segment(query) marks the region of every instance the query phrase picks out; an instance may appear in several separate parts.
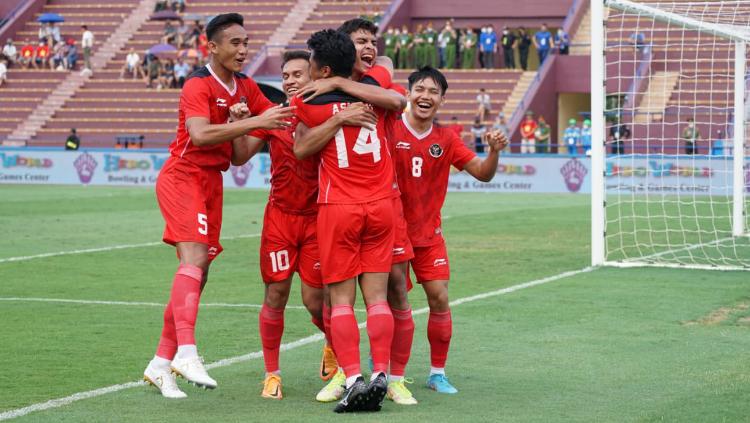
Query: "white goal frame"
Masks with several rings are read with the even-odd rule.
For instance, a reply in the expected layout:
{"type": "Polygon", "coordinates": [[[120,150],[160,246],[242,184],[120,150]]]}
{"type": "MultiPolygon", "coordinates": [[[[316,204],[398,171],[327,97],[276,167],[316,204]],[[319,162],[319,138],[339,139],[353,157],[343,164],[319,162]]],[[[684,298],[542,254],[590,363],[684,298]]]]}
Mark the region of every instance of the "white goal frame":
{"type": "Polygon", "coordinates": [[[733,165],[732,172],[732,237],[743,237],[749,235],[745,226],[745,177],[744,173],[745,147],[745,100],[746,45],[750,40],[750,32],[742,31],[735,27],[699,21],[688,16],[684,16],[627,0],[591,0],[591,116],[592,126],[591,173],[591,262],[593,266],[639,267],[645,266],[731,270],[742,270],[743,267],[706,265],[698,264],[656,263],[632,260],[614,262],[606,260],[606,194],[605,190],[606,140],[605,100],[607,95],[605,73],[606,60],[605,7],[625,12],[638,13],[656,21],[680,24],[687,28],[731,40],[735,43],[734,72],[734,102],[733,111],[735,118],[733,123],[732,156],[733,165]]]}

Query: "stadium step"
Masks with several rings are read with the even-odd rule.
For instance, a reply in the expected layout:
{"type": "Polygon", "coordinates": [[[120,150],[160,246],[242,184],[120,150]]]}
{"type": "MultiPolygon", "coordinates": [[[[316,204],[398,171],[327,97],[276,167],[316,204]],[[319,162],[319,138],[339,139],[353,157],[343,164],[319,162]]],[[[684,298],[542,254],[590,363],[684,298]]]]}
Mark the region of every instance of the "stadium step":
{"type": "Polygon", "coordinates": [[[679,73],[671,72],[657,71],[650,76],[648,86],[638,105],[638,113],[635,118],[635,122],[641,124],[650,122],[654,120],[658,120],[662,118],[666,107],[678,82],[680,77],[679,73]]]}
{"type": "Polygon", "coordinates": [[[526,94],[527,91],[537,74],[537,71],[524,71],[518,81],[512,92],[506,101],[502,110],[507,120],[509,120],[513,115],[526,94]]]}

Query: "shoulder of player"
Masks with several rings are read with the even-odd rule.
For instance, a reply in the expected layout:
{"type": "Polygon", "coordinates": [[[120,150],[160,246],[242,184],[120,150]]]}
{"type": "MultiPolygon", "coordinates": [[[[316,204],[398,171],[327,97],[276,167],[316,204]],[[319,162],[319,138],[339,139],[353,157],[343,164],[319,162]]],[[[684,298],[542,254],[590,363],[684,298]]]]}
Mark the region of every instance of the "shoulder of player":
{"type": "Polygon", "coordinates": [[[210,72],[206,66],[203,66],[190,73],[186,79],[186,83],[187,85],[188,81],[195,80],[201,80],[203,79],[211,76],[210,72]]]}
{"type": "MultiPolygon", "coordinates": [[[[324,105],[336,103],[350,103],[361,102],[362,100],[356,97],[350,95],[342,91],[337,90],[319,96],[304,104],[311,105],[324,105]]],[[[297,105],[303,104],[302,102],[298,100],[297,105]]]]}

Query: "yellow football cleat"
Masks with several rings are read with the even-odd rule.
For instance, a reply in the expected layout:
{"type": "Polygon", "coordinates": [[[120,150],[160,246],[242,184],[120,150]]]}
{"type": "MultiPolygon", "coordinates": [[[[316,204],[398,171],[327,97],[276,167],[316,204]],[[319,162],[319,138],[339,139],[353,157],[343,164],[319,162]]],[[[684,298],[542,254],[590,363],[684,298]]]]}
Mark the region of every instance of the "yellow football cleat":
{"type": "Polygon", "coordinates": [[[320,378],[325,381],[330,380],[336,373],[338,369],[338,365],[337,360],[332,348],[328,344],[324,345],[320,368],[320,378]]]}
{"type": "Polygon", "coordinates": [[[393,401],[394,403],[402,405],[414,405],[418,403],[411,393],[405,385],[405,383],[413,383],[413,380],[402,379],[399,381],[388,382],[387,394],[387,398],[393,401]]]}
{"type": "Polygon", "coordinates": [[[282,391],[281,377],[276,374],[268,374],[265,379],[262,394],[262,398],[267,398],[280,400],[283,398],[282,391]]]}
{"type": "Polygon", "coordinates": [[[333,376],[326,386],[322,388],[316,396],[316,400],[320,402],[333,402],[341,399],[345,391],[346,377],[343,371],[337,371],[333,376]]]}

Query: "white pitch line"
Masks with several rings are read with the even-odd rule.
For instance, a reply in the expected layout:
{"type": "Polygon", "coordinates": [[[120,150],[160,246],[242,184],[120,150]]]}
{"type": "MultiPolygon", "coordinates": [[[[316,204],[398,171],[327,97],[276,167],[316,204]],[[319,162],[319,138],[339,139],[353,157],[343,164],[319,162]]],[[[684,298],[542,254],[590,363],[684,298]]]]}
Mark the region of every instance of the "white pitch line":
{"type": "MultiPolygon", "coordinates": [[[[0,413],[0,421],[21,417],[31,413],[62,407],[84,399],[88,399],[143,385],[143,382],[130,382],[78,393],[65,397],[35,404],[25,407],[0,413]]],[[[451,307],[479,300],[511,293],[523,289],[548,283],[565,278],[592,271],[594,267],[587,267],[582,269],[560,273],[552,276],[472,296],[461,298],[450,302],[451,307]]],[[[206,365],[206,369],[220,368],[247,361],[262,358],[262,350],[247,354],[228,358],[206,365]]],[[[281,350],[285,351],[301,347],[321,340],[325,337],[319,333],[281,345],[281,350]]],[[[413,315],[425,314],[429,312],[428,306],[413,311],[413,315]]],[[[358,325],[361,330],[367,323],[362,323],[358,325]]]]}
{"type": "MultiPolygon", "coordinates": [[[[85,254],[90,253],[104,252],[124,249],[141,248],[162,245],[166,245],[162,242],[147,242],[149,243],[127,244],[101,247],[75,250],[63,251],[24,256],[0,258],[0,264],[4,263],[25,261],[37,259],[69,255],[85,254]]],[[[242,235],[222,238],[222,240],[232,240],[248,238],[255,238],[260,236],[260,234],[248,234],[246,235],[242,235]]]]}
{"type": "MultiPolygon", "coordinates": [[[[106,300],[91,300],[71,299],[51,298],[29,297],[0,297],[0,301],[17,302],[33,302],[56,303],[86,304],[95,305],[109,305],[132,306],[165,307],[166,304],[151,302],[108,301],[106,300]]],[[[263,308],[261,304],[224,303],[223,303],[201,303],[200,307],[214,307],[237,308],[254,308],[258,309],[263,308]]],[[[304,306],[287,305],[286,309],[292,309],[307,310],[304,306]]]]}

